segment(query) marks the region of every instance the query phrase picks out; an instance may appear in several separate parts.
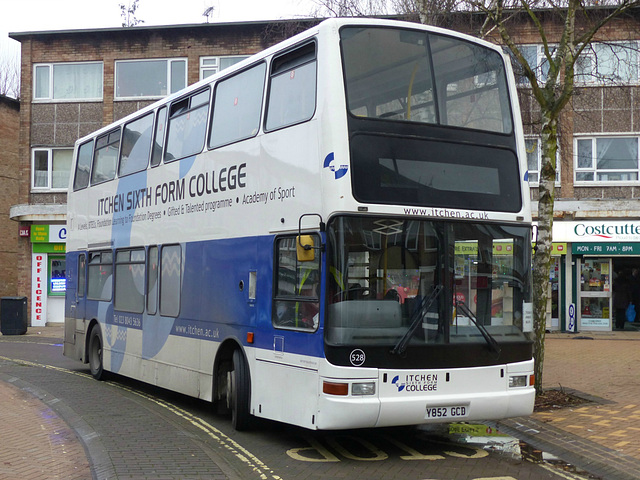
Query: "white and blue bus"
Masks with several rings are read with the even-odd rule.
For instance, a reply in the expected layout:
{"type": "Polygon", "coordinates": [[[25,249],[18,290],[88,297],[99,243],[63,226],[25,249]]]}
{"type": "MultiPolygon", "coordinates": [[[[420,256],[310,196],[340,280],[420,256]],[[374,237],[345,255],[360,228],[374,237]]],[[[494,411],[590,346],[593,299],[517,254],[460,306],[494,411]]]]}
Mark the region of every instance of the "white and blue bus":
{"type": "Polygon", "coordinates": [[[89,364],[93,377],[112,372],[209,401],[231,414],[233,427],[246,430],[257,416],[317,430],[495,419],[532,413],[534,399],[532,348],[531,265],[531,219],[523,135],[513,73],[500,48],[470,36],[417,24],[375,19],[332,19],[80,139],[76,144],[68,200],[67,281],[64,354],[89,364]]]}

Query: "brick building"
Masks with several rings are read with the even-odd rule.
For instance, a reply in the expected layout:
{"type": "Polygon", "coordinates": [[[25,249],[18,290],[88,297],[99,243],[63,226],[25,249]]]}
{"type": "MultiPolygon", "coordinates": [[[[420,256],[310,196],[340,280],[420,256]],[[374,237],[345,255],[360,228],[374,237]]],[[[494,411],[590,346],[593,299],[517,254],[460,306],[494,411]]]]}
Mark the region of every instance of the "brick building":
{"type": "Polygon", "coordinates": [[[55,281],[56,276],[64,278],[66,194],[74,142],[79,138],[238,61],[310,26],[311,21],[282,21],[79,30],[11,33],[10,37],[21,43],[21,95],[19,155],[14,169],[16,186],[11,202],[10,217],[24,228],[30,228],[30,237],[18,239],[18,228],[13,224],[6,235],[17,254],[17,291],[30,298],[30,325],[64,322],[64,284],[55,281]]]}
{"type": "MultiPolygon", "coordinates": [[[[20,176],[18,200],[12,204],[11,218],[31,228],[31,238],[19,239],[18,291],[34,299],[38,292],[48,291],[47,308],[38,314],[32,302],[32,325],[64,319],[56,293],[51,291],[50,274],[63,258],[66,191],[72,146],[77,138],[126,115],[171,92],[196,81],[246,55],[254,53],[312,24],[313,21],[286,21],[15,33],[10,36],[22,43],[22,76],[19,166],[20,176]],[[38,261],[47,267],[48,276],[37,275],[38,261]]],[[[565,329],[572,321],[581,330],[611,330],[613,326],[612,283],[617,272],[640,270],[640,32],[638,9],[606,26],[578,65],[576,94],[561,120],[554,230],[555,252],[550,284],[549,329],[565,329]]],[[[518,78],[527,144],[530,182],[535,216],[540,156],[539,115],[525,79],[518,78]]],[[[545,74],[545,62],[539,34],[526,16],[512,18],[519,23],[517,40],[530,63],[539,66],[541,79],[545,74]]],[[[551,12],[541,16],[552,41],[558,41],[563,21],[551,12]]],[[[446,26],[472,33],[477,32],[481,18],[466,16],[446,26]]]]}
{"type": "Polygon", "coordinates": [[[18,226],[9,219],[10,208],[14,203],[17,196],[19,180],[18,165],[18,149],[20,114],[20,104],[17,100],[0,94],[0,229],[0,235],[3,240],[0,246],[0,297],[18,295],[17,273],[14,267],[17,263],[18,245],[18,226]]]}
{"type": "MultiPolygon", "coordinates": [[[[548,327],[552,329],[569,329],[572,322],[576,330],[608,331],[614,328],[613,284],[616,277],[630,275],[640,267],[640,11],[635,9],[602,28],[578,63],[575,72],[575,92],[571,102],[564,110],[559,123],[559,146],[553,230],[554,252],[550,282],[551,300],[548,310],[548,327]]],[[[526,79],[517,77],[520,88],[520,103],[526,135],[534,220],[537,216],[537,185],[540,163],[539,108],[531,95],[526,79]]],[[[538,78],[544,80],[547,69],[538,30],[524,17],[511,20],[519,23],[517,41],[530,64],[538,66],[538,78]]],[[[560,41],[563,20],[550,11],[540,15],[551,44],[560,41]]],[[[606,13],[606,9],[593,9],[591,21],[606,13]]],[[[579,16],[575,25],[578,31],[583,25],[584,18],[579,16]]],[[[632,283],[640,296],[640,277],[632,283]]],[[[640,298],[636,298],[636,308],[640,311],[640,298]]]]}

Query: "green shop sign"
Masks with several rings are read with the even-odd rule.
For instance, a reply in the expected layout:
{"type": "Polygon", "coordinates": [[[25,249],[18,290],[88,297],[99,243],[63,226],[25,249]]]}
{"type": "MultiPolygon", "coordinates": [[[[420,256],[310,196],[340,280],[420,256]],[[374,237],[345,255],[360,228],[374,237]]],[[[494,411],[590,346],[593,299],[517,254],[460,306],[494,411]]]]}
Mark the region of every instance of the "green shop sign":
{"type": "Polygon", "coordinates": [[[40,243],[66,243],[66,238],[67,232],[66,225],[39,225],[35,224],[31,226],[31,241],[33,244],[40,243]]]}
{"type": "Polygon", "coordinates": [[[602,255],[606,256],[611,255],[640,255],[640,243],[632,243],[613,242],[609,243],[572,243],[572,253],[579,255],[602,255]]]}
{"type": "Polygon", "coordinates": [[[34,243],[32,246],[33,253],[37,253],[60,254],[65,254],[66,250],[66,244],[46,243],[34,243]]]}

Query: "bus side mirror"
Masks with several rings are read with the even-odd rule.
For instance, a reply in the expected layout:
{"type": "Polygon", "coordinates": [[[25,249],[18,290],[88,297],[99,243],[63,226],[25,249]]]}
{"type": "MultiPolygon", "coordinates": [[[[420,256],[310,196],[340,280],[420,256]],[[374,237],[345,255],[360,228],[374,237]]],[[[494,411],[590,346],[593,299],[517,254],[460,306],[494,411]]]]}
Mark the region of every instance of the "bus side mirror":
{"type": "Polygon", "coordinates": [[[307,262],[315,260],[315,254],[313,237],[310,235],[300,235],[296,237],[297,257],[298,262],[307,262]]]}

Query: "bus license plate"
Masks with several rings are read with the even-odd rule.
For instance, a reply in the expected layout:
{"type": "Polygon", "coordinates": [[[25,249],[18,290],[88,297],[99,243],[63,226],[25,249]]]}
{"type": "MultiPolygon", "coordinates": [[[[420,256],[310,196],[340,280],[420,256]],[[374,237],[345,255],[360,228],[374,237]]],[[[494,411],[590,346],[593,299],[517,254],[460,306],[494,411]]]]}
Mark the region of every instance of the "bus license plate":
{"type": "Polygon", "coordinates": [[[443,406],[439,407],[427,407],[425,419],[446,419],[459,418],[466,417],[468,412],[468,406],[443,406]]]}

